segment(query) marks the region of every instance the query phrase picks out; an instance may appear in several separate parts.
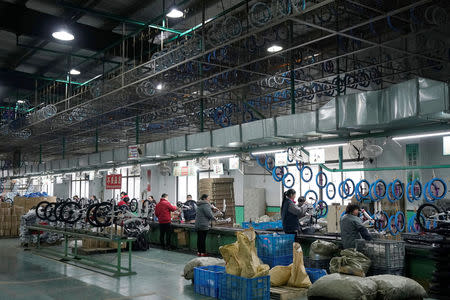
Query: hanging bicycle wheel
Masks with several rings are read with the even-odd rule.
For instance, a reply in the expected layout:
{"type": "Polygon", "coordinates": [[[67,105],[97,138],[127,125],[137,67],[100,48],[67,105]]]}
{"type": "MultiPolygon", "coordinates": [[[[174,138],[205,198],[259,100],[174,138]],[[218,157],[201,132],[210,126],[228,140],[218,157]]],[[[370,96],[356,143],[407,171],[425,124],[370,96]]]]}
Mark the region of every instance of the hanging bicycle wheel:
{"type": "Polygon", "coordinates": [[[403,232],[405,229],[406,224],[406,220],[405,216],[403,212],[400,211],[395,214],[395,225],[397,228],[399,232],[403,232]]]}
{"type": "Polygon", "coordinates": [[[314,208],[316,209],[317,213],[317,218],[324,218],[327,216],[328,210],[328,206],[326,202],[322,200],[320,200],[314,204],[314,208]]]}
{"type": "Polygon", "coordinates": [[[442,214],[442,210],[437,207],[436,205],[429,203],[425,203],[420,206],[417,211],[416,216],[416,221],[419,225],[422,231],[430,231],[435,228],[438,223],[438,222],[443,220],[442,214]]]}
{"type": "Polygon", "coordinates": [[[281,182],[285,173],[284,171],[284,167],[275,167],[274,169],[273,167],[272,175],[273,179],[277,182],[281,182]]]}
{"type": "Polygon", "coordinates": [[[392,215],[389,219],[388,224],[388,228],[391,235],[395,236],[399,234],[401,232],[398,229],[398,228],[395,223],[395,215],[392,215]]]}
{"type": "Polygon", "coordinates": [[[375,196],[377,200],[381,200],[382,199],[386,196],[386,192],[387,188],[386,183],[381,179],[379,179],[375,181],[372,186],[372,191],[371,191],[375,196]]]}
{"type": "Polygon", "coordinates": [[[344,192],[346,193],[347,197],[352,197],[355,192],[355,184],[353,180],[349,178],[344,181],[345,182],[344,189],[345,187],[344,192]]]}
{"type": "Polygon", "coordinates": [[[134,213],[135,212],[138,210],[138,203],[137,199],[134,198],[130,200],[130,206],[129,204],[130,210],[130,211],[134,213]]]}
{"type": "Polygon", "coordinates": [[[304,196],[306,200],[312,200],[316,202],[318,200],[318,196],[316,192],[313,190],[309,190],[305,192],[304,196]]]}
{"type": "MultiPolygon", "coordinates": [[[[89,206],[86,212],[86,219],[88,223],[94,227],[98,227],[98,225],[95,220],[94,216],[94,212],[95,208],[100,204],[94,204],[90,206],[89,206]]],[[[109,202],[104,202],[107,203],[109,202]]]]}
{"type": "Polygon", "coordinates": [[[370,190],[370,184],[367,180],[363,179],[357,183],[355,188],[355,192],[361,201],[365,199],[368,199],[368,197],[370,190]]]}
{"type": "Polygon", "coordinates": [[[388,200],[392,203],[395,203],[396,200],[395,199],[393,196],[392,191],[392,186],[393,182],[392,182],[388,184],[387,189],[386,195],[388,200]]]}
{"type": "Polygon", "coordinates": [[[75,202],[71,201],[71,202],[62,203],[60,207],[58,212],[59,218],[62,221],[69,224],[73,224],[80,220],[82,216],[81,209],[81,205],[75,202]]]}
{"type": "Polygon", "coordinates": [[[326,187],[326,194],[327,196],[330,200],[334,199],[334,198],[336,194],[336,188],[334,184],[335,183],[329,182],[326,187]]]}
{"type": "Polygon", "coordinates": [[[283,186],[289,189],[293,187],[295,183],[295,178],[293,174],[288,172],[289,173],[284,174],[282,178],[282,180],[283,186]]]}
{"type": "Polygon", "coordinates": [[[275,166],[275,161],[274,157],[273,157],[269,155],[267,157],[266,155],[265,164],[265,168],[269,171],[273,171],[273,170],[275,166]]]}
{"type": "Polygon", "coordinates": [[[434,178],[427,183],[426,193],[428,193],[428,195],[432,200],[431,202],[442,199],[446,194],[447,192],[447,186],[445,182],[440,178],[434,178]]]}
{"type": "Polygon", "coordinates": [[[148,213],[148,212],[150,208],[150,204],[151,204],[149,200],[148,201],[147,199],[143,201],[141,209],[141,214],[143,214],[148,213]]]}
{"type": "Polygon", "coordinates": [[[45,215],[45,210],[49,203],[48,201],[41,201],[43,202],[39,202],[36,207],[36,215],[38,219],[43,220],[47,220],[46,216],[45,215]]]}
{"type": "Polygon", "coordinates": [[[386,212],[382,211],[380,211],[374,214],[374,216],[375,223],[374,224],[374,228],[379,231],[383,231],[384,230],[388,227],[389,223],[389,218],[386,212]]]}
{"type": "Polygon", "coordinates": [[[304,165],[302,162],[297,160],[296,162],[296,166],[299,172],[300,170],[300,173],[304,165]]]}
{"type": "Polygon", "coordinates": [[[412,199],[414,200],[418,200],[421,198],[423,191],[421,182],[419,180],[415,179],[412,183],[410,187],[410,191],[412,199]]]}
{"type": "Polygon", "coordinates": [[[305,182],[310,182],[312,180],[313,174],[312,169],[308,166],[303,166],[300,171],[301,179],[305,182]]]}
{"type": "Polygon", "coordinates": [[[395,200],[399,200],[403,197],[404,191],[404,186],[402,182],[400,180],[396,179],[395,179],[391,186],[392,194],[392,195],[395,200]]]}
{"type": "Polygon", "coordinates": [[[97,225],[95,226],[103,227],[110,226],[111,224],[111,214],[113,209],[113,205],[109,203],[105,202],[98,204],[94,209],[93,213],[94,221],[97,225]]]}
{"type": "Polygon", "coordinates": [[[287,156],[288,154],[287,158],[288,162],[292,163],[295,159],[295,155],[294,150],[292,147],[289,147],[287,150],[287,156]]]}
{"type": "Polygon", "coordinates": [[[321,171],[317,173],[316,178],[316,185],[321,189],[325,188],[328,182],[328,180],[326,174],[323,172],[321,171]]]}

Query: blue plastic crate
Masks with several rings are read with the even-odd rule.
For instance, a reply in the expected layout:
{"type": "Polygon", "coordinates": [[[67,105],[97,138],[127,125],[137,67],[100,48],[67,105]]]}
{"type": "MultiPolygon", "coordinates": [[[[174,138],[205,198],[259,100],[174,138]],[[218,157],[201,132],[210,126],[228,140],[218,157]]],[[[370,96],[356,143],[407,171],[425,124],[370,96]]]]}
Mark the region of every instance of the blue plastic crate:
{"type": "Polygon", "coordinates": [[[208,266],[198,267],[194,268],[194,289],[196,293],[208,296],[217,298],[219,295],[219,279],[221,275],[225,272],[225,267],[212,265],[213,266],[208,266]]]}
{"type": "Polygon", "coordinates": [[[278,221],[274,222],[262,222],[258,223],[250,222],[242,222],[242,227],[245,229],[252,227],[255,229],[259,230],[274,229],[282,229],[282,223],[281,221],[278,221]]]}
{"type": "Polygon", "coordinates": [[[293,261],[293,255],[291,254],[292,255],[280,256],[271,256],[265,257],[267,256],[261,256],[260,258],[264,264],[268,264],[272,269],[275,266],[281,265],[282,266],[286,266],[290,265],[293,261]]]}
{"type": "Polygon", "coordinates": [[[219,283],[219,299],[224,300],[270,300],[270,276],[266,276],[254,278],[250,279],[236,276],[224,273],[220,276],[219,283]]]}
{"type": "Polygon", "coordinates": [[[307,273],[309,277],[311,282],[313,283],[323,276],[327,275],[327,271],[323,269],[309,268],[305,268],[307,273]]]}
{"type": "Polygon", "coordinates": [[[270,257],[281,256],[292,255],[293,251],[293,244],[295,240],[295,234],[267,234],[265,235],[258,235],[256,243],[258,256],[261,257],[270,257]]]}

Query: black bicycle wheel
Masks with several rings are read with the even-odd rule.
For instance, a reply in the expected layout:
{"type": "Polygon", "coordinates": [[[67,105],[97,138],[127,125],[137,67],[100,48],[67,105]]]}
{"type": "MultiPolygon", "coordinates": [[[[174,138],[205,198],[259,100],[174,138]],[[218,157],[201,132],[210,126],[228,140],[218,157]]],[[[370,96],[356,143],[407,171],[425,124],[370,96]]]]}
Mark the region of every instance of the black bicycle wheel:
{"type": "Polygon", "coordinates": [[[421,205],[417,211],[416,216],[416,221],[419,225],[421,229],[422,230],[428,232],[433,231],[433,227],[434,228],[436,223],[439,219],[438,215],[443,212],[438,208],[438,207],[433,204],[427,203],[421,205]]]}
{"type": "Polygon", "coordinates": [[[149,213],[148,212],[148,211],[150,207],[150,201],[148,200],[144,200],[142,206],[141,210],[141,214],[149,213]]]}
{"type": "Polygon", "coordinates": [[[47,220],[45,214],[45,210],[49,203],[48,201],[41,201],[43,202],[39,202],[36,207],[36,216],[41,220],[47,220]]]}
{"type": "Polygon", "coordinates": [[[134,213],[135,212],[138,210],[138,203],[137,199],[134,198],[130,200],[130,206],[129,204],[130,210],[130,211],[134,213]]]}
{"type": "Polygon", "coordinates": [[[95,222],[96,223],[98,227],[106,227],[111,225],[111,212],[113,209],[113,205],[109,203],[105,202],[98,204],[94,210],[93,215],[95,222]]]}
{"type": "Polygon", "coordinates": [[[98,225],[95,221],[94,215],[94,211],[95,209],[99,204],[94,204],[90,206],[89,206],[86,213],[86,219],[90,225],[95,226],[93,227],[98,227],[98,225]]]}
{"type": "Polygon", "coordinates": [[[81,219],[82,215],[81,210],[82,208],[80,204],[72,201],[73,202],[67,202],[61,205],[59,209],[59,220],[69,224],[73,224],[77,222],[81,219]]]}
{"type": "Polygon", "coordinates": [[[49,203],[49,205],[47,205],[44,212],[47,221],[48,220],[49,222],[53,222],[57,221],[56,210],[57,206],[56,203],[49,203]]]}

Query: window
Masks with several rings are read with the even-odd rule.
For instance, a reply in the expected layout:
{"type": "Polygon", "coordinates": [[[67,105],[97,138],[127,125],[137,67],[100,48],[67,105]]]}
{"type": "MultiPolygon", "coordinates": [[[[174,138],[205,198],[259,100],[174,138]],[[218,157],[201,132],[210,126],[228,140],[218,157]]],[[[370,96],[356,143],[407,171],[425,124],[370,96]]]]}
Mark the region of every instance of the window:
{"type": "Polygon", "coordinates": [[[137,198],[135,199],[139,199],[141,198],[140,191],[140,174],[137,172],[133,173],[131,168],[119,168],[117,172],[117,174],[121,174],[122,176],[122,181],[121,190],[114,190],[114,195],[113,195],[115,199],[120,199],[120,193],[123,191],[127,192],[128,195],[130,199],[137,198]]]}
{"type": "MultiPolygon", "coordinates": [[[[186,201],[186,196],[190,194],[191,195],[195,201],[198,197],[197,192],[197,176],[180,176],[178,177],[177,178],[177,201],[184,202],[186,201]]],[[[181,162],[180,161],[179,166],[187,166],[187,162],[181,162]]]]}
{"type": "Polygon", "coordinates": [[[73,197],[76,195],[80,197],[81,198],[86,198],[86,199],[90,197],[89,192],[89,180],[87,179],[83,173],[81,176],[77,176],[73,174],[72,173],[71,188],[71,197],[73,197]]]}

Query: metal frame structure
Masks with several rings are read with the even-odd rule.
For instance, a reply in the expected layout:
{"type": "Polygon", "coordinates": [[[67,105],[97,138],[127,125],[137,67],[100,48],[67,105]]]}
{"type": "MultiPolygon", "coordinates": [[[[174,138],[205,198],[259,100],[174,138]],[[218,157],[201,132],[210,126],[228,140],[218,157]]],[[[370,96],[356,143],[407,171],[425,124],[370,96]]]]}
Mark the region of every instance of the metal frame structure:
{"type": "MultiPolygon", "coordinates": [[[[154,54],[150,61],[137,66],[123,64],[110,74],[106,74],[84,86],[74,95],[52,103],[58,109],[54,116],[31,122],[25,116],[8,124],[8,133],[11,137],[10,144],[1,146],[3,151],[26,146],[28,152],[37,154],[41,143],[46,160],[61,157],[67,152],[72,154],[89,153],[110,147],[157,140],[178,135],[229,126],[261,118],[315,110],[336,96],[360,91],[375,90],[418,76],[447,81],[450,74],[449,45],[441,38],[448,35],[450,4],[444,1],[425,0],[404,2],[373,0],[362,3],[350,0],[319,0],[309,1],[255,0],[238,2],[218,15],[208,18],[203,5],[202,22],[182,38],[176,39],[154,54]],[[274,53],[267,52],[266,47],[273,44],[281,44],[284,50],[274,53]],[[30,134],[13,136],[14,132],[25,132],[30,134]]],[[[28,158],[37,161],[37,155],[28,158]]]]}
{"type": "Polygon", "coordinates": [[[55,257],[62,262],[72,262],[76,265],[84,265],[90,267],[89,269],[115,277],[134,275],[138,273],[132,271],[132,242],[136,240],[135,238],[129,238],[118,236],[112,234],[108,235],[95,233],[83,230],[73,230],[53,228],[47,225],[35,225],[26,227],[30,230],[34,230],[38,231],[38,242],[35,249],[33,251],[37,254],[47,256],[55,257]],[[118,243],[117,244],[117,262],[115,265],[83,255],[78,254],[77,240],[76,238],[86,238],[118,243]],[[62,253],[59,251],[45,247],[40,246],[40,240],[39,236],[41,231],[53,232],[64,236],[64,252],[62,253]],[[122,250],[122,243],[128,243],[128,267],[122,266],[121,258],[122,250]],[[74,253],[69,253],[68,248],[68,242],[71,237],[75,237],[75,241],[74,253]]]}

